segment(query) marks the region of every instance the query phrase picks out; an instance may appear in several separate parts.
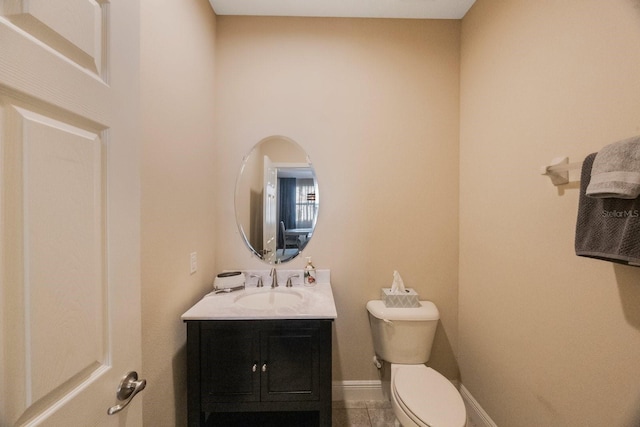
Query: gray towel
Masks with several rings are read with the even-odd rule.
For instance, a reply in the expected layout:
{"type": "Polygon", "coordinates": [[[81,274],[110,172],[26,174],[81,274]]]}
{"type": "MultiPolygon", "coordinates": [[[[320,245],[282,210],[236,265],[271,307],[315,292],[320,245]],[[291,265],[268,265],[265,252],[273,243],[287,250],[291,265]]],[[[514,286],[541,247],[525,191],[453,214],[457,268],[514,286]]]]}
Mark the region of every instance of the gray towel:
{"type": "Polygon", "coordinates": [[[593,164],[590,183],[586,191],[587,196],[598,198],[611,198],[634,199],[640,195],[640,135],[604,146],[597,154],[593,164]]]}
{"type": "Polygon", "coordinates": [[[586,189],[589,184],[593,163],[597,153],[592,153],[585,159],[582,168],[580,194],[576,227],[575,246],[576,255],[640,267],[640,199],[624,199],[614,198],[606,199],[586,197],[586,189]]]}

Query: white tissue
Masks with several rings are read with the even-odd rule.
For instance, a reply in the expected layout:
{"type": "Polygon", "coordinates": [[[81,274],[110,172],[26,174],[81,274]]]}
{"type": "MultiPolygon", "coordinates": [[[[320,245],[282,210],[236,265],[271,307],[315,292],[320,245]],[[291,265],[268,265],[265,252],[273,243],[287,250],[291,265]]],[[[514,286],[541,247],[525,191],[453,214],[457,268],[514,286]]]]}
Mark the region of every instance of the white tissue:
{"type": "Polygon", "coordinates": [[[393,282],[391,288],[391,293],[396,294],[405,292],[405,287],[402,279],[398,271],[394,271],[393,276],[393,282]]]}

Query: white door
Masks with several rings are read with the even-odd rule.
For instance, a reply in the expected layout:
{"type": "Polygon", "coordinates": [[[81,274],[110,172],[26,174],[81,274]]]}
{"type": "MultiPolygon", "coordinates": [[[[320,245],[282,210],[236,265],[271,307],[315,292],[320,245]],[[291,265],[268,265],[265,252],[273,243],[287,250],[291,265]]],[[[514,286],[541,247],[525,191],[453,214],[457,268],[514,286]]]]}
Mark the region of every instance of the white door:
{"type": "Polygon", "coordinates": [[[272,166],[271,160],[268,156],[264,156],[264,193],[263,236],[263,259],[271,264],[276,261],[277,239],[277,169],[272,166]]]}
{"type": "Polygon", "coordinates": [[[137,122],[138,88],[139,0],[0,0],[0,426],[141,426],[141,395],[117,415],[107,415],[107,409],[121,402],[115,397],[118,384],[127,371],[140,371],[139,168],[137,122]]]}

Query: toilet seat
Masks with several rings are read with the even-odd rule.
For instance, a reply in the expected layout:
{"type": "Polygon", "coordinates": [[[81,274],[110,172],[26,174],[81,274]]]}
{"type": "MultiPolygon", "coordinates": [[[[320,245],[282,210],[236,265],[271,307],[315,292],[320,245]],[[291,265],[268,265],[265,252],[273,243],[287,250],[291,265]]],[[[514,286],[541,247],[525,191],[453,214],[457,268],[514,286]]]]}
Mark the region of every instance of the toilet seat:
{"type": "Polygon", "coordinates": [[[464,427],[466,422],[466,411],[461,396],[451,382],[435,370],[424,365],[394,365],[392,368],[393,372],[392,391],[398,404],[410,419],[419,426],[430,427],[464,427]]]}

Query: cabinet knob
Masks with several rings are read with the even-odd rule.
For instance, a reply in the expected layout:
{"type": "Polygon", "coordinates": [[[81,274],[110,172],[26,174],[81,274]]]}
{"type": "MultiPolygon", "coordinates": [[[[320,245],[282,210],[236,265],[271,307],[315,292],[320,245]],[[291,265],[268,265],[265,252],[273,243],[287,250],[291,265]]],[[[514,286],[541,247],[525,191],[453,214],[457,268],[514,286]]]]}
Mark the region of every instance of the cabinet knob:
{"type": "Polygon", "coordinates": [[[267,363],[265,362],[262,366],[262,372],[266,372],[267,368],[267,363]]]}
{"type": "Polygon", "coordinates": [[[257,363],[254,363],[252,367],[252,372],[256,372],[257,370],[257,363]]]}

